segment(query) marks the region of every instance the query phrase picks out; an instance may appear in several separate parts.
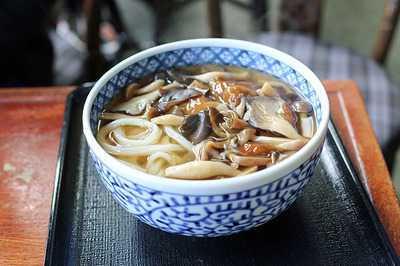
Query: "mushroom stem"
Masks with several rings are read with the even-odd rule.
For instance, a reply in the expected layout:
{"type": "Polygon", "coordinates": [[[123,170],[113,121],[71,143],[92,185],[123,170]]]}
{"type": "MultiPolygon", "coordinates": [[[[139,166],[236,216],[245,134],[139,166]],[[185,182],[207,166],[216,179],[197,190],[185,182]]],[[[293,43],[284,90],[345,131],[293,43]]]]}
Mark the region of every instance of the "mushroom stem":
{"type": "Polygon", "coordinates": [[[134,94],[132,95],[141,95],[146,94],[159,89],[165,84],[164,80],[157,80],[133,92],[134,94]]]}
{"type": "Polygon", "coordinates": [[[268,166],[266,165],[272,161],[272,159],[270,158],[265,157],[247,156],[241,156],[233,153],[229,153],[228,156],[229,160],[234,163],[236,163],[241,166],[268,166]]]}
{"type": "Polygon", "coordinates": [[[190,75],[186,76],[192,78],[208,84],[211,80],[218,79],[227,79],[240,80],[244,80],[248,78],[249,76],[249,72],[245,71],[246,72],[231,73],[233,72],[222,72],[217,71],[213,72],[210,72],[198,75],[188,76],[190,75]]]}
{"type": "Polygon", "coordinates": [[[152,122],[159,125],[178,126],[180,126],[184,120],[184,117],[175,115],[173,114],[165,114],[167,115],[163,115],[156,117],[152,118],[151,121],[152,122]]]}
{"type": "Polygon", "coordinates": [[[220,162],[208,161],[194,161],[183,164],[166,168],[165,173],[167,177],[175,178],[180,179],[186,179],[195,180],[206,179],[217,176],[236,176],[241,174],[242,172],[230,166],[220,162]]]}

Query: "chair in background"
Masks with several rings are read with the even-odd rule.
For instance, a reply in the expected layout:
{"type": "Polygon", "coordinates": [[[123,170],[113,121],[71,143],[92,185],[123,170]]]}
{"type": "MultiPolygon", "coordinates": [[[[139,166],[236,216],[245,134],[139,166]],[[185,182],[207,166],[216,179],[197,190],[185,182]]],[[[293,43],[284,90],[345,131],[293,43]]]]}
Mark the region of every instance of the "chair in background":
{"type": "MultiPolygon", "coordinates": [[[[400,11],[400,0],[387,0],[384,11],[376,34],[375,43],[370,57],[363,56],[347,48],[318,40],[321,21],[321,11],[324,4],[324,0],[280,0],[280,11],[278,27],[278,32],[268,31],[268,23],[265,18],[266,10],[265,1],[252,1],[247,5],[235,0],[225,0],[243,8],[243,10],[250,10],[259,26],[259,32],[244,36],[239,38],[264,44],[276,48],[289,54],[298,59],[310,68],[321,79],[351,79],[356,81],[360,89],[375,133],[386,159],[389,168],[391,167],[394,154],[399,145],[400,139],[400,89],[389,77],[384,68],[385,61],[390,47],[400,11]]],[[[223,0],[209,0],[208,3],[210,31],[214,37],[224,37],[222,4],[223,0]]]]}
{"type": "MultiPolygon", "coordinates": [[[[280,0],[278,31],[271,31],[267,20],[268,6],[266,0],[251,0],[247,1],[231,0],[206,0],[209,31],[210,37],[224,37],[224,12],[222,3],[227,2],[243,9],[244,12],[250,12],[257,26],[257,32],[249,35],[236,37],[261,43],[278,49],[287,53],[298,59],[314,71],[320,79],[351,79],[357,82],[364,100],[371,122],[390,169],[395,149],[399,146],[400,138],[400,90],[389,77],[383,66],[391,44],[393,35],[400,11],[400,0],[387,0],[384,13],[381,20],[374,47],[370,57],[366,57],[342,46],[324,42],[319,39],[322,9],[324,5],[324,0],[280,0]]],[[[100,2],[93,0],[84,0],[88,27],[88,35],[87,39],[89,55],[88,63],[88,70],[92,73],[89,77],[93,80],[97,79],[103,72],[99,47],[100,2]]],[[[158,0],[148,0],[156,14],[168,14],[172,11],[171,7],[177,3],[181,4],[196,0],[164,0],[160,6],[158,0]]],[[[160,17],[157,26],[156,33],[160,33],[166,25],[167,17],[160,17]]]]}

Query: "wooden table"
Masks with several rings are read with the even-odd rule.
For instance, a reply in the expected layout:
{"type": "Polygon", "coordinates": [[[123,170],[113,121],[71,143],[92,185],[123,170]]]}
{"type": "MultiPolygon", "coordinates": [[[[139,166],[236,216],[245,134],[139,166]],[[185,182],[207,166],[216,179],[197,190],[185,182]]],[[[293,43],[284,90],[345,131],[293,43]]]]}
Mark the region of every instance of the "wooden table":
{"type": "MultiPolygon", "coordinates": [[[[39,265],[43,264],[56,167],[66,98],[68,94],[75,87],[49,87],[45,88],[28,88],[0,89],[0,265],[12,265],[16,264],[39,265]]],[[[351,81],[324,81],[324,86],[328,92],[331,104],[331,117],[360,176],[368,194],[389,237],[398,255],[400,255],[400,206],[380,149],[374,135],[360,94],[357,85],[351,81]]]]}

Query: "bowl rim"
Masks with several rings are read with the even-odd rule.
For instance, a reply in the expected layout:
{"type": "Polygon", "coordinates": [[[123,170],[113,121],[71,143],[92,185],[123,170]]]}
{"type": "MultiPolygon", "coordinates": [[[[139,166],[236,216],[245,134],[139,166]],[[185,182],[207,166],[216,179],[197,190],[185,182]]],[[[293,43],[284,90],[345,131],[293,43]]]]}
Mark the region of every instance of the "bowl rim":
{"type": "Polygon", "coordinates": [[[271,183],[279,179],[288,174],[307,160],[320,146],[324,140],[328,125],[330,110],[328,96],[321,82],[315,74],[306,66],[298,60],[291,56],[281,51],[265,45],[247,41],[225,38],[199,38],[172,42],[156,46],[142,51],[129,57],[117,64],[105,73],[95,84],[89,93],[85,101],[82,115],[83,131],[88,145],[93,153],[109,168],[118,169],[118,175],[127,180],[138,184],[142,186],[171,193],[200,195],[221,194],[236,191],[242,191],[247,190],[271,183]],[[268,56],[284,63],[302,75],[314,88],[320,100],[322,112],[321,121],[316,132],[312,138],[304,147],[289,158],[272,167],[249,174],[232,178],[213,180],[188,180],[174,179],[147,174],[123,164],[103,150],[96,140],[91,130],[90,123],[90,112],[95,98],[100,89],[113,77],[121,71],[130,65],[148,57],[174,50],[189,48],[194,48],[197,47],[222,47],[235,48],[254,52],[268,56]]]}

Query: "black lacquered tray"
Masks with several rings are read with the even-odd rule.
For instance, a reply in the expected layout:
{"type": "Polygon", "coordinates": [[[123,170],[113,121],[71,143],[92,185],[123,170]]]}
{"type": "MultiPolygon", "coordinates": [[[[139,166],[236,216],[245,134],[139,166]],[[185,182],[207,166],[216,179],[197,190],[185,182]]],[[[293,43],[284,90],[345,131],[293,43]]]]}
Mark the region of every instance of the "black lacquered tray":
{"type": "Polygon", "coordinates": [[[231,236],[215,238],[196,238],[176,235],[164,232],[146,225],[123,209],[112,197],[103,184],[91,159],[82,130],[81,118],[84,101],[91,87],[89,85],[80,87],[71,93],[68,98],[61,142],[50,221],[45,261],[45,265],[395,265],[399,262],[383,228],[342,146],[334,128],[330,124],[321,160],[309,185],[289,209],[273,220],[258,228],[231,236]]]}

